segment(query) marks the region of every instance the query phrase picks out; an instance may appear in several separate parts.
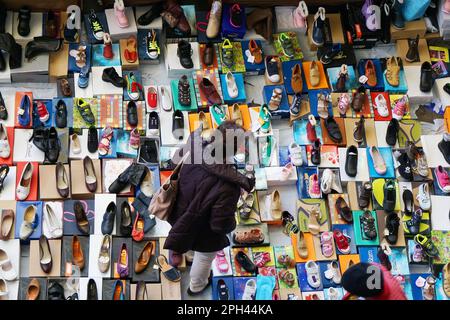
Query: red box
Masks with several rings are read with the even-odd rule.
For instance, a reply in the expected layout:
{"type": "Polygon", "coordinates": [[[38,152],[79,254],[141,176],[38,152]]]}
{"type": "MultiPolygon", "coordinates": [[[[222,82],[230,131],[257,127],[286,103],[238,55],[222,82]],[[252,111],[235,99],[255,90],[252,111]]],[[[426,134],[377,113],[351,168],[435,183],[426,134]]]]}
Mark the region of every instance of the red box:
{"type": "MultiPolygon", "coordinates": [[[[38,199],[38,194],[39,176],[38,171],[39,173],[39,163],[37,162],[31,162],[33,166],[33,173],[30,188],[30,192],[28,196],[24,201],[37,201],[38,199]]],[[[17,166],[16,173],[16,189],[19,184],[22,173],[23,170],[27,163],[28,162],[19,162],[15,165],[17,166]]],[[[49,179],[55,179],[55,177],[49,177],[49,179]]],[[[17,197],[16,195],[16,199],[16,200],[20,200],[17,197]]]]}
{"type": "Polygon", "coordinates": [[[3,159],[5,158],[0,158],[0,165],[5,164],[12,167],[13,163],[14,143],[14,128],[12,127],[4,127],[4,128],[6,131],[7,132],[10,149],[10,154],[9,158],[3,159]]]}
{"type": "Polygon", "coordinates": [[[33,119],[32,115],[33,105],[33,97],[32,92],[16,92],[15,101],[15,127],[20,128],[32,128],[33,119]],[[28,95],[28,96],[30,100],[30,107],[29,111],[30,121],[28,126],[21,126],[18,121],[18,112],[22,98],[24,95],[28,95]]]}

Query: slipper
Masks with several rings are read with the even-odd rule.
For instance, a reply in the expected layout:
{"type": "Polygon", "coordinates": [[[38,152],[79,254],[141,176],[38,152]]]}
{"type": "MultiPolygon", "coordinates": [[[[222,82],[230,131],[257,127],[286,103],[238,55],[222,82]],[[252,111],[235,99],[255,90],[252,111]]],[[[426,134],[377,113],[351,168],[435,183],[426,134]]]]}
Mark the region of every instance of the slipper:
{"type": "Polygon", "coordinates": [[[272,300],[273,296],[273,291],[275,287],[275,277],[271,276],[266,276],[258,275],[257,278],[256,289],[257,287],[255,300],[272,300]]]}
{"type": "Polygon", "coordinates": [[[160,255],[159,257],[158,255],[156,262],[164,276],[170,281],[175,282],[179,282],[181,279],[181,274],[179,270],[173,267],[169,264],[167,259],[164,255],[160,255]]]}

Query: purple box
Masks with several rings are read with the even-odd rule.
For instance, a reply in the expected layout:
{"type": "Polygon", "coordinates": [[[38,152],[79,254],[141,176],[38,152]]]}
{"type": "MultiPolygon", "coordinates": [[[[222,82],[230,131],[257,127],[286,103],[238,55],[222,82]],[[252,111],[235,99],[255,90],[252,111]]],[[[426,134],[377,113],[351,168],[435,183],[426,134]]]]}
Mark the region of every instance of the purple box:
{"type": "Polygon", "coordinates": [[[222,27],[221,29],[222,37],[233,38],[237,38],[242,39],[244,36],[246,32],[246,23],[245,8],[242,6],[240,6],[241,10],[241,27],[237,28],[231,25],[230,20],[230,10],[232,5],[228,4],[224,4],[222,12],[223,12],[222,17],[222,27]]]}

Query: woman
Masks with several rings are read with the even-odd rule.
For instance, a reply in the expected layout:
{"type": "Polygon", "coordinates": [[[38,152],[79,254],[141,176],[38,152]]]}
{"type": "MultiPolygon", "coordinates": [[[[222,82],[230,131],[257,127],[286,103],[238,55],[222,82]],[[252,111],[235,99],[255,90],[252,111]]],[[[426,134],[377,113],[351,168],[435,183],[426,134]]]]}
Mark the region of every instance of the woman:
{"type": "Polygon", "coordinates": [[[187,293],[191,295],[201,293],[209,284],[209,277],[212,263],[217,252],[230,245],[227,235],[236,228],[235,213],[241,188],[251,192],[254,186],[254,178],[248,178],[238,172],[232,164],[227,164],[234,154],[226,156],[226,150],[231,148],[236,154],[237,146],[236,139],[227,142],[226,135],[227,130],[231,130],[236,133],[243,134],[243,130],[233,122],[226,121],[215,131],[213,142],[207,142],[201,139],[201,130],[196,130],[191,136],[187,144],[189,151],[188,161],[184,162],[180,173],[177,198],[174,208],[168,220],[172,228],[165,243],[164,248],[180,254],[191,250],[195,252],[190,274],[190,286],[187,293]],[[205,158],[210,150],[220,151],[220,147],[223,152],[223,156],[218,152],[210,152],[212,157],[219,155],[220,159],[213,163],[205,158]],[[195,165],[194,161],[200,163],[195,165]],[[219,135],[224,139],[219,139],[219,135]]]}

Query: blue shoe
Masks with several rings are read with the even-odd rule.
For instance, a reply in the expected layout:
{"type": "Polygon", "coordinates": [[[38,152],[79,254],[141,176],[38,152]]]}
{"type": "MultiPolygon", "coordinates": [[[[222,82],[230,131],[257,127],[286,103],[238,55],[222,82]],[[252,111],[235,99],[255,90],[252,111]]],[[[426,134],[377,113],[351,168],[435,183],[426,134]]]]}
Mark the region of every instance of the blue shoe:
{"type": "Polygon", "coordinates": [[[123,292],[124,290],[123,286],[123,282],[120,280],[116,280],[113,287],[112,300],[125,300],[123,292]]]}
{"type": "Polygon", "coordinates": [[[323,29],[324,28],[325,14],[325,9],[321,7],[316,14],[314,18],[315,19],[313,25],[312,37],[312,41],[316,46],[320,46],[324,45],[325,41],[323,29]]]}
{"type": "Polygon", "coordinates": [[[78,85],[80,88],[84,88],[88,87],[89,83],[89,67],[85,66],[86,67],[81,68],[79,75],[78,81],[78,85]]]}
{"type": "Polygon", "coordinates": [[[18,112],[18,121],[20,125],[24,127],[29,126],[30,122],[30,112],[31,102],[28,96],[29,95],[24,95],[22,98],[18,112]]]}
{"type": "Polygon", "coordinates": [[[405,22],[403,18],[402,11],[402,4],[397,1],[396,1],[393,7],[393,12],[394,16],[393,21],[393,26],[395,29],[402,30],[405,28],[405,22]]]}

